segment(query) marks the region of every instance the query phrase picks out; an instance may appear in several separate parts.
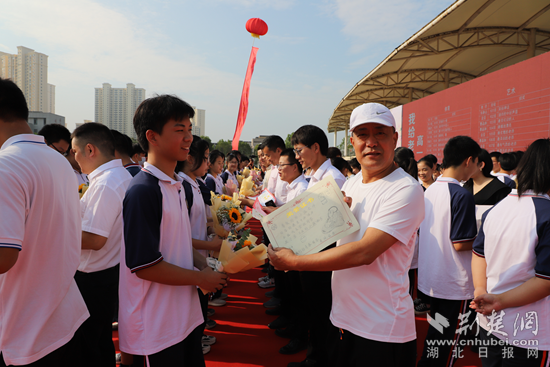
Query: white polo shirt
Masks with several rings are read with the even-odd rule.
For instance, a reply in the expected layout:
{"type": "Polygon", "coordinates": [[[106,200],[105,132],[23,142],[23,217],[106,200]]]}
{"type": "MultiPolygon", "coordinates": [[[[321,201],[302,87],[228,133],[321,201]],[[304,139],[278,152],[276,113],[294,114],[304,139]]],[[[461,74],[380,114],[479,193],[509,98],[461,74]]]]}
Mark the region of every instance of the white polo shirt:
{"type": "MultiPolygon", "coordinates": [[[[191,228],[191,235],[193,239],[208,241],[207,228],[206,206],[204,204],[203,198],[198,183],[183,172],[179,172],[178,174],[184,181],[188,182],[191,186],[193,197],[193,205],[191,206],[189,219],[191,228]]],[[[196,250],[207,258],[208,255],[208,250],[196,250]]]]}
{"type": "Polygon", "coordinates": [[[303,174],[299,176],[289,184],[287,189],[288,189],[287,193],[286,202],[288,202],[292,200],[307,190],[308,184],[303,174]]]}
{"type": "Polygon", "coordinates": [[[175,286],[152,282],[138,278],[133,272],[155,265],[164,260],[169,263],[193,271],[193,252],[190,226],[181,177],[171,178],[154,166],[146,162],[143,170],[134,177],[127,190],[123,205],[124,240],[121,255],[119,298],[119,341],[121,350],[127,353],[138,355],[148,355],[156,353],[182,341],[198,326],[204,322],[197,291],[195,285],[175,286]]]}
{"type": "Polygon", "coordinates": [[[100,250],[83,249],[80,258],[79,271],[89,273],[104,270],[116,266],[120,261],[120,251],[123,234],[122,219],[122,202],[127,188],[133,176],[123,167],[121,159],[114,159],[102,165],[89,174],[90,186],[81,199],[82,221],[82,231],[108,238],[105,244],[100,250]]]}
{"type": "Polygon", "coordinates": [[[399,167],[385,178],[366,184],[362,183],[362,175],[357,175],[346,182],[342,188],[352,200],[351,210],[361,226],[360,230],[339,240],[336,246],[341,246],[361,239],[369,227],[378,229],[389,234],[395,238],[396,242],[369,265],[365,265],[333,272],[332,285],[333,302],[330,318],[334,325],[367,339],[383,342],[402,343],[416,339],[413,302],[409,294],[409,285],[408,272],[413,254],[417,230],[423,218],[424,199],[422,190],[418,182],[399,167]]]}
{"type": "Polygon", "coordinates": [[[311,174],[308,186],[308,189],[314,186],[318,182],[325,178],[328,175],[332,176],[340,188],[346,183],[346,179],[344,175],[336,168],[332,165],[330,159],[327,159],[318,169],[311,174]]]}
{"type": "Polygon", "coordinates": [[[448,300],[468,300],[473,298],[474,289],[471,271],[471,261],[472,255],[470,251],[456,251],[453,243],[470,241],[476,238],[477,230],[475,212],[475,202],[472,194],[462,187],[458,181],[452,178],[440,176],[424,193],[425,201],[425,217],[420,228],[418,275],[418,289],[430,296],[448,300]]]}
{"type": "Polygon", "coordinates": [[[73,278],[79,263],[81,236],[81,222],[77,181],[69,162],[60,154],[47,146],[43,137],[31,134],[22,134],[11,137],[0,147],[0,247],[20,249],[17,261],[9,271],[0,275],[0,350],[6,365],[25,365],[34,362],[66,344],[89,315],[85,303],[73,278]]]}
{"type": "MultiPolygon", "coordinates": [[[[486,258],[487,293],[500,294],[516,288],[535,276],[550,281],[550,197],[546,195],[536,195],[531,191],[527,192],[519,198],[515,189],[508,196],[484,214],[479,234],[474,243],[473,251],[475,255],[486,258]]],[[[538,351],[550,351],[550,295],[536,302],[519,307],[508,308],[495,314],[503,315],[501,327],[491,333],[501,339],[508,339],[510,344],[519,341],[538,340],[538,351]],[[531,324],[526,323],[531,318],[531,324]]],[[[486,330],[490,330],[487,317],[478,314],[479,325],[486,330]]],[[[525,348],[533,347],[520,343],[514,346],[525,348]]]]}

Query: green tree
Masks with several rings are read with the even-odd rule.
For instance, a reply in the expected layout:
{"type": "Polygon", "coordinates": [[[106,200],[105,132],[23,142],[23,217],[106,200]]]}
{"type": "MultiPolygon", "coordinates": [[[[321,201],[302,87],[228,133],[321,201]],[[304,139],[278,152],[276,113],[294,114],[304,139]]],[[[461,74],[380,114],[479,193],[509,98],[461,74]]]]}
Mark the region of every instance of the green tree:
{"type": "Polygon", "coordinates": [[[344,151],[345,139],[346,141],[345,137],[343,137],[341,143],[337,146],[340,150],[344,156],[350,156],[355,156],[355,152],[352,145],[351,144],[348,136],[348,150],[347,155],[346,154],[344,151]]]}
{"type": "Polygon", "coordinates": [[[238,149],[243,155],[250,156],[252,153],[252,148],[249,143],[244,143],[246,142],[239,141],[238,149]]]}
{"type": "Polygon", "coordinates": [[[226,155],[228,153],[232,150],[232,143],[230,142],[232,141],[220,139],[215,145],[215,149],[219,150],[220,151],[226,155]]]}
{"type": "Polygon", "coordinates": [[[285,140],[285,144],[286,148],[293,148],[293,146],[291,142],[291,141],[293,134],[294,133],[289,133],[291,134],[288,134],[285,140]]]}
{"type": "Polygon", "coordinates": [[[208,143],[211,148],[212,150],[213,148],[213,144],[211,140],[208,136],[200,136],[200,138],[208,142],[208,143]]]}

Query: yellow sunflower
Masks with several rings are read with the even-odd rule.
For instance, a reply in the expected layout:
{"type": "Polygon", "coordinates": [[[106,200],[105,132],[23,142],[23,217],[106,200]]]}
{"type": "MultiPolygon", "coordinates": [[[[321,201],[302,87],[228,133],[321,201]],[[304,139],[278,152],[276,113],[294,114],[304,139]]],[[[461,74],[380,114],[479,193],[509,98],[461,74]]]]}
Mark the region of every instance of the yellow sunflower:
{"type": "Polygon", "coordinates": [[[230,210],[229,210],[228,214],[230,219],[232,223],[239,223],[242,221],[242,217],[238,209],[234,208],[230,210]]]}

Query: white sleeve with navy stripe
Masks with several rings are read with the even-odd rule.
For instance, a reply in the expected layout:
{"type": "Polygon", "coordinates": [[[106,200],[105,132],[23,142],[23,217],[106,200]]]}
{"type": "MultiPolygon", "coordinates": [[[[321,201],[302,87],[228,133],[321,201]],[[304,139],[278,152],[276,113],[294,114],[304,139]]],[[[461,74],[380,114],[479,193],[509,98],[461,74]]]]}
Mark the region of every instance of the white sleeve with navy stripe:
{"type": "MultiPolygon", "coordinates": [[[[536,195],[528,191],[519,199],[515,189],[508,196],[484,214],[479,234],[474,243],[473,251],[477,256],[486,257],[487,291],[493,294],[501,294],[517,287],[534,277],[550,280],[550,198],[546,195],[536,195]]],[[[516,346],[527,348],[528,346],[521,343],[530,340],[537,341],[539,351],[550,350],[550,296],[536,302],[519,307],[508,308],[496,314],[503,315],[501,331],[506,334],[492,333],[502,339],[517,340],[520,344],[516,346]],[[527,329],[526,322],[528,318],[533,322],[527,329]]],[[[487,317],[479,315],[480,325],[488,331],[487,317]]]]}

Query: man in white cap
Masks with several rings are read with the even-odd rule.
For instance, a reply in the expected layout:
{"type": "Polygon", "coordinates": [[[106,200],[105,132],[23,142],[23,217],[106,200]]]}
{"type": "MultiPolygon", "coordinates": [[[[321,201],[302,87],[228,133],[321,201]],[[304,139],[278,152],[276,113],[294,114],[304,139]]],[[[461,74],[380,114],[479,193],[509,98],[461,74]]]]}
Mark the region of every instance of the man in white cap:
{"type": "Polygon", "coordinates": [[[393,163],[394,153],[398,137],[393,116],[385,106],[373,102],[355,108],[350,119],[351,142],[361,167],[361,173],[348,180],[342,188],[352,211],[360,224],[360,230],[338,241],[337,247],[312,255],[298,256],[288,249],[269,247],[270,260],[279,270],[322,271],[334,271],[332,282],[333,301],[330,321],[335,327],[333,333],[334,343],[337,347],[328,366],[414,366],[416,359],[416,336],[413,303],[408,293],[409,283],[407,275],[413,254],[416,233],[423,218],[424,208],[423,192],[418,182],[393,163]]]}

